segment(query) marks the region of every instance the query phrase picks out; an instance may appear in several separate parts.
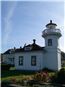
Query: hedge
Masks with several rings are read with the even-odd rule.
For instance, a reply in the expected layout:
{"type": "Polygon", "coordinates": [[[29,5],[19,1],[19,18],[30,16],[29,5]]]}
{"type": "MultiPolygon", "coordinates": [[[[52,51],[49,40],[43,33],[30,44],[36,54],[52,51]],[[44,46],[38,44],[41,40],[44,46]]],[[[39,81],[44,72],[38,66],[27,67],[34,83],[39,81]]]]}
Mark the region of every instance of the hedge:
{"type": "Polygon", "coordinates": [[[11,66],[10,64],[1,64],[1,70],[9,70],[11,66]]]}

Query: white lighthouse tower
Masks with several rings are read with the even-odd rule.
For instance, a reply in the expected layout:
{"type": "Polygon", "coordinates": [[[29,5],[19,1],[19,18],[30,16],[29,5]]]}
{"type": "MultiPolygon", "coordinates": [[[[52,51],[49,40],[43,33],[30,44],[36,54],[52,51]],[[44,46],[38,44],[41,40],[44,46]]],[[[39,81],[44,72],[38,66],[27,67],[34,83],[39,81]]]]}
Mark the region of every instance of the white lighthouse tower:
{"type": "Polygon", "coordinates": [[[56,28],[57,24],[53,23],[52,24],[52,20],[49,21],[51,22],[46,25],[46,29],[42,32],[42,37],[46,38],[45,39],[45,49],[47,50],[47,54],[45,56],[45,63],[47,64],[44,66],[50,69],[57,70],[61,69],[61,50],[59,48],[59,38],[61,37],[61,33],[60,29],[58,29],[56,28]]]}

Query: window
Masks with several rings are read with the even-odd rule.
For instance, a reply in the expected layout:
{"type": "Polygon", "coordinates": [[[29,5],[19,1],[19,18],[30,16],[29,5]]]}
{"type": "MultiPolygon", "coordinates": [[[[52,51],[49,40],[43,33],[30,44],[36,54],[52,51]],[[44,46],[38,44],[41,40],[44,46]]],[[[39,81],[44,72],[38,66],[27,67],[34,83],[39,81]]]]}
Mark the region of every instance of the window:
{"type": "Polygon", "coordinates": [[[52,39],[48,39],[48,46],[52,46],[52,39]]]}
{"type": "Polygon", "coordinates": [[[25,50],[28,51],[32,49],[31,47],[25,47],[25,50]]]}
{"type": "Polygon", "coordinates": [[[19,56],[19,65],[23,65],[23,56],[19,56]]]}
{"type": "Polygon", "coordinates": [[[36,56],[31,56],[31,64],[32,66],[36,66],[36,56]]]}

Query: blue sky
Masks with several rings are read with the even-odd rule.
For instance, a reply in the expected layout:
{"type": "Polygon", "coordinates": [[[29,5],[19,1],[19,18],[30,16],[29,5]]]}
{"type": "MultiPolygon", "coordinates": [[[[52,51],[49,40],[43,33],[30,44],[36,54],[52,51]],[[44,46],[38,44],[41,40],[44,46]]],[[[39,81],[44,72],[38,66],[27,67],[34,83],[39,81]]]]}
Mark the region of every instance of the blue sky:
{"type": "Polygon", "coordinates": [[[40,46],[44,46],[45,44],[44,45],[44,40],[41,35],[42,35],[42,32],[45,28],[45,24],[46,26],[47,22],[48,24],[50,19],[58,25],[58,28],[60,28],[63,35],[60,40],[60,46],[61,50],[64,50],[65,51],[64,47],[65,49],[64,43],[65,43],[64,39],[65,35],[64,31],[65,33],[64,26],[64,4],[63,0],[62,2],[58,2],[52,1],[54,2],[48,1],[38,1],[40,2],[36,1],[37,2],[33,1],[2,1],[1,4],[1,43],[2,41],[1,48],[2,46],[1,52],[7,51],[6,50],[14,47],[19,48],[21,46],[23,47],[25,43],[28,44],[32,43],[32,40],[35,39],[36,39],[36,43],[40,45],[40,46]]]}

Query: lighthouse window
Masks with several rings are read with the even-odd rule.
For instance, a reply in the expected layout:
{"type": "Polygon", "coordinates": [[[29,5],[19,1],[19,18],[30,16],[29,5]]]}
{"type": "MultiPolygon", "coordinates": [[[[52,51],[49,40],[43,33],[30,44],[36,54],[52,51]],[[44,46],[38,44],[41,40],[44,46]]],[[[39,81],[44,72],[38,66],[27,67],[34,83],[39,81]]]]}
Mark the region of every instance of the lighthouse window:
{"type": "Polygon", "coordinates": [[[48,39],[48,46],[52,46],[52,39],[48,39]]]}

